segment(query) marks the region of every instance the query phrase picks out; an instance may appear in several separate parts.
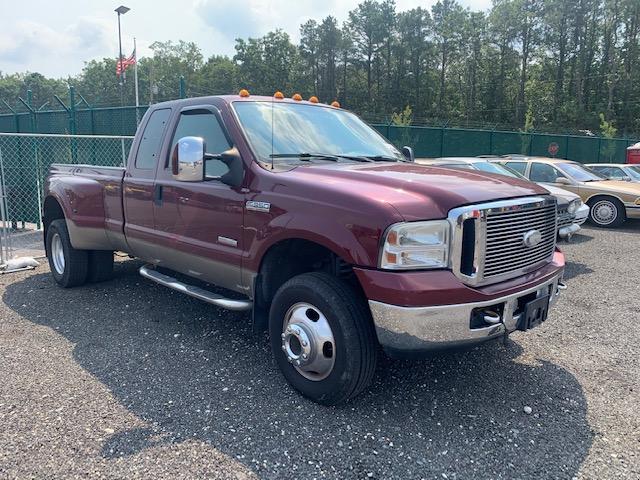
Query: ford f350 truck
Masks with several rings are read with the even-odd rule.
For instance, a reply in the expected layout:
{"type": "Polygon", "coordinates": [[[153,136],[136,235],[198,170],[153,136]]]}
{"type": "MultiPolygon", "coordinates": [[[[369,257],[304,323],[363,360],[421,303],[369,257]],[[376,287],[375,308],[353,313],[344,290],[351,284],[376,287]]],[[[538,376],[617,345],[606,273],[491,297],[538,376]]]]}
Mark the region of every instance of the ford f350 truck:
{"type": "Polygon", "coordinates": [[[563,285],[564,256],[556,247],[556,201],[542,186],[497,175],[416,165],[409,147],[400,152],[354,114],[335,106],[292,99],[250,96],[246,90],[239,95],[187,99],[153,105],[144,116],[124,168],[55,164],[47,180],[43,207],[46,250],[53,277],[64,288],[107,279],[113,271],[113,251],[123,251],[146,262],[139,274],[157,283],[226,309],[250,311],[254,327],[268,330],[275,360],[287,381],[307,397],[326,405],[343,403],[361,392],[373,378],[379,347],[391,355],[408,355],[474,345],[535,327],[545,320],[563,285]],[[220,287],[215,294],[208,285],[220,287]]]}

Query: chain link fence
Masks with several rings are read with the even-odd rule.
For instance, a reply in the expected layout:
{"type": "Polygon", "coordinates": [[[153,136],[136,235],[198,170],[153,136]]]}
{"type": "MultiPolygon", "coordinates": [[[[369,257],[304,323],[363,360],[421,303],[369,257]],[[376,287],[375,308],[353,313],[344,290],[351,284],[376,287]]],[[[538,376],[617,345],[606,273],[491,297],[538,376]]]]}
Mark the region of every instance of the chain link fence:
{"type": "Polygon", "coordinates": [[[44,181],[52,163],[116,166],[124,166],[134,137],[126,136],[104,136],[41,134],[16,134],[0,133],[0,247],[3,263],[12,258],[25,256],[38,257],[45,255],[41,236],[42,222],[42,202],[44,181]]]}

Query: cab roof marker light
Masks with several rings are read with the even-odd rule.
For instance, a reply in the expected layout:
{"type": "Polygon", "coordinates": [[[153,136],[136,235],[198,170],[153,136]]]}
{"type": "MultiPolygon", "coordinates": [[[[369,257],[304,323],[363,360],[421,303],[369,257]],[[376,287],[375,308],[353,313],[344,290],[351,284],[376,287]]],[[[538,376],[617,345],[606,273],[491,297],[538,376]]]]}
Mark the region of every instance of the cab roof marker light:
{"type": "Polygon", "coordinates": [[[319,103],[319,100],[317,96],[312,96],[309,98],[309,102],[314,103],[319,103]]]}
{"type": "Polygon", "coordinates": [[[274,95],[274,98],[280,100],[284,99],[284,94],[280,91],[276,91],[274,95]]]}
{"type": "Polygon", "coordinates": [[[241,89],[239,92],[239,96],[243,98],[246,98],[250,96],[250,94],[248,90],[246,89],[241,89]]]}
{"type": "Polygon", "coordinates": [[[341,108],[341,107],[340,103],[336,100],[334,100],[331,104],[332,107],[337,108],[341,108]]]}
{"type": "Polygon", "coordinates": [[[302,96],[298,93],[297,93],[293,95],[292,98],[295,101],[302,101],[302,96]]]}

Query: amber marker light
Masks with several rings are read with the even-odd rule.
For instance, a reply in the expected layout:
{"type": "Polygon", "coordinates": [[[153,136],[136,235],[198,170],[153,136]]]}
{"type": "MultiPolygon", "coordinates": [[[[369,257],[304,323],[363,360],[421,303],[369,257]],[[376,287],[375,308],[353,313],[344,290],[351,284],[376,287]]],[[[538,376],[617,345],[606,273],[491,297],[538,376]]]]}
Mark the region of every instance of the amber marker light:
{"type": "Polygon", "coordinates": [[[340,103],[337,101],[333,101],[331,104],[332,107],[339,108],[341,107],[340,103]]]}
{"type": "Polygon", "coordinates": [[[284,99],[284,94],[282,92],[278,91],[274,93],[274,98],[279,100],[284,99]]]}
{"type": "Polygon", "coordinates": [[[319,103],[319,99],[315,96],[311,96],[309,99],[309,102],[314,103],[319,103]]]}
{"type": "Polygon", "coordinates": [[[250,96],[250,94],[248,90],[246,89],[241,89],[239,93],[239,96],[243,98],[246,98],[250,96]]]}
{"type": "Polygon", "coordinates": [[[302,96],[299,94],[297,93],[293,95],[292,99],[295,101],[302,101],[302,96]]]}

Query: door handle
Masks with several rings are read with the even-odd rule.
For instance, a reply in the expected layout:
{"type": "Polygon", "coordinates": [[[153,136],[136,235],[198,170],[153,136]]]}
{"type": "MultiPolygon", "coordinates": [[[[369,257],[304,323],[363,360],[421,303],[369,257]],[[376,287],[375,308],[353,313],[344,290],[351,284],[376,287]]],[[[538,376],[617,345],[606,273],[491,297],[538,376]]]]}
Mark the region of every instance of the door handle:
{"type": "Polygon", "coordinates": [[[163,185],[156,184],[154,187],[154,196],[153,200],[154,204],[158,206],[162,206],[163,194],[163,185]]]}

